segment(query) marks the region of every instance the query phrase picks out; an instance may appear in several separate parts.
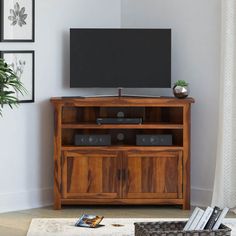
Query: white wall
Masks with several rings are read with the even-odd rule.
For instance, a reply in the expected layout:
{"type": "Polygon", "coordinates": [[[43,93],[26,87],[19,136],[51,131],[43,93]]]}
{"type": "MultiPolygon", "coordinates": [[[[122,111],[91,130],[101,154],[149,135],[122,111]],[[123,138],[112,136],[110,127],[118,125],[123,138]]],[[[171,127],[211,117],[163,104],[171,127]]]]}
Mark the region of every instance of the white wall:
{"type": "Polygon", "coordinates": [[[36,73],[35,82],[36,102],[32,104],[23,104],[18,108],[13,111],[4,108],[3,114],[3,118],[0,118],[0,212],[36,207],[43,205],[52,203],[53,169],[53,110],[48,98],[53,96],[72,95],[77,95],[86,93],[86,91],[69,89],[69,28],[74,27],[120,27],[121,18],[120,9],[120,0],[49,0],[36,0],[36,39],[35,43],[0,43],[0,50],[35,50],[36,56],[36,73]]]}
{"type": "MultiPolygon", "coordinates": [[[[220,0],[122,0],[122,26],[127,27],[171,28],[173,33],[172,54],[172,80],[184,79],[190,83],[191,92],[191,96],[195,98],[196,102],[192,107],[192,157],[191,168],[192,204],[206,205],[210,204],[213,184],[215,161],[218,114],[218,104],[220,49],[220,0]]],[[[169,95],[172,91],[166,90],[163,94],[169,95]]],[[[155,94],[156,90],[153,90],[148,92],[155,94]]]]}
{"type": "MultiPolygon", "coordinates": [[[[219,74],[219,36],[220,0],[106,0],[36,0],[36,43],[0,43],[0,50],[35,50],[36,56],[36,73],[35,82],[36,102],[32,104],[23,104],[13,111],[4,108],[3,116],[0,120],[0,205],[0,212],[41,206],[52,203],[53,169],[52,153],[53,149],[53,111],[48,99],[52,96],[94,94],[104,94],[104,89],[89,90],[69,89],[69,27],[171,27],[173,31],[173,80],[184,79],[190,82],[191,88],[191,94],[197,101],[193,106],[192,121],[192,196],[193,202],[197,202],[203,205],[208,203],[212,188],[216,143],[217,117],[219,74]]],[[[139,90],[130,89],[126,92],[131,92],[147,94],[170,95],[171,89],[157,90],[151,89],[139,90]]],[[[105,93],[115,92],[114,89],[106,89],[105,93]]]]}

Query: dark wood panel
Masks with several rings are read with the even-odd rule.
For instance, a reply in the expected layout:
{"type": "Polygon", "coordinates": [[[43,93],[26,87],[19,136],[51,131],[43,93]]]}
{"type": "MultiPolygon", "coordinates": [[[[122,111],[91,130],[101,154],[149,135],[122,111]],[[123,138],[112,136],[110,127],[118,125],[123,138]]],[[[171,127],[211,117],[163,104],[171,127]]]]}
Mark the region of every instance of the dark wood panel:
{"type": "Polygon", "coordinates": [[[111,198],[113,199],[117,198],[117,194],[115,193],[79,193],[81,194],[75,193],[67,193],[67,199],[85,199],[83,198],[97,199],[101,198],[102,199],[107,199],[111,198]]]}
{"type": "Polygon", "coordinates": [[[126,145],[114,145],[112,146],[92,146],[88,147],[84,146],[62,146],[62,150],[65,151],[85,151],[89,149],[89,150],[96,151],[105,151],[103,150],[112,151],[120,151],[124,152],[129,151],[135,152],[137,153],[143,151],[167,151],[165,152],[171,151],[169,152],[176,151],[182,151],[183,149],[183,147],[175,146],[144,146],[126,145]]]}
{"type": "Polygon", "coordinates": [[[178,107],[171,107],[171,110],[170,107],[147,107],[146,110],[146,117],[145,122],[153,122],[167,124],[183,124],[183,107],[182,106],[178,107]]]}
{"type": "Polygon", "coordinates": [[[107,124],[101,125],[93,124],[84,123],[80,124],[63,124],[62,127],[64,129],[183,129],[183,125],[179,124],[175,124],[167,123],[163,124],[153,123],[150,124],[146,123],[135,125],[137,124],[107,124]]]}
{"type": "Polygon", "coordinates": [[[92,204],[99,205],[128,205],[126,204],[133,205],[152,205],[156,204],[161,205],[173,205],[178,204],[176,205],[181,205],[183,204],[183,200],[181,199],[177,199],[171,198],[171,199],[162,197],[164,198],[155,198],[151,199],[145,198],[132,198],[128,199],[124,198],[116,199],[103,198],[105,199],[99,198],[93,198],[75,199],[77,198],[69,199],[63,199],[61,200],[63,204],[68,205],[80,204],[81,205],[88,205],[92,204]]]}
{"type": "Polygon", "coordinates": [[[60,104],[64,106],[77,106],[94,107],[98,106],[105,107],[125,107],[130,106],[137,107],[135,106],[144,107],[158,107],[156,106],[162,107],[160,106],[167,107],[165,106],[172,107],[170,106],[175,107],[183,106],[186,104],[190,103],[194,103],[194,98],[179,99],[172,97],[150,98],[142,98],[120,97],[110,97],[94,98],[90,97],[92,98],[80,98],[82,99],[76,98],[51,98],[51,102],[54,104],[60,104]]]}
{"type": "Polygon", "coordinates": [[[89,198],[96,196],[104,197],[109,198],[119,197],[120,189],[120,182],[117,174],[120,169],[121,161],[118,154],[116,153],[101,152],[95,153],[90,152],[64,152],[63,171],[63,197],[66,198],[73,196],[77,196],[78,198],[82,198],[86,196],[89,198]]]}
{"type": "Polygon", "coordinates": [[[190,175],[190,150],[191,138],[190,129],[191,121],[190,123],[191,111],[191,106],[187,104],[184,107],[184,111],[183,118],[184,122],[183,141],[184,146],[183,155],[183,198],[185,199],[183,207],[183,209],[190,209],[190,180],[191,182],[190,175]]]}
{"type": "Polygon", "coordinates": [[[79,107],[63,106],[62,113],[62,123],[65,124],[73,124],[82,123],[86,122],[95,123],[97,117],[99,117],[100,108],[98,107],[79,107]]]}
{"type": "Polygon", "coordinates": [[[183,191],[179,187],[180,183],[182,183],[182,174],[179,173],[180,163],[182,163],[182,154],[179,152],[154,152],[136,153],[128,152],[123,160],[123,166],[127,172],[127,175],[124,181],[124,189],[125,193],[124,197],[133,197],[141,198],[142,194],[149,198],[154,198],[158,196],[158,194],[162,197],[166,195],[166,198],[168,198],[168,194],[172,194],[176,197],[178,193],[183,191]]]}
{"type": "MultiPolygon", "coordinates": [[[[102,167],[101,165],[102,174],[101,172],[102,180],[102,188],[103,192],[107,193],[111,192],[120,194],[120,183],[118,177],[119,179],[119,172],[117,172],[121,169],[121,165],[120,160],[114,160],[114,157],[106,157],[108,158],[103,158],[102,167]]],[[[115,157],[117,159],[118,157],[119,156],[115,157]]]]}
{"type": "Polygon", "coordinates": [[[149,192],[144,192],[142,193],[129,193],[128,196],[130,199],[174,199],[178,198],[178,197],[177,193],[154,193],[150,194],[149,192]]]}
{"type": "Polygon", "coordinates": [[[61,105],[58,105],[54,107],[54,209],[61,209],[61,122],[61,105]]]}

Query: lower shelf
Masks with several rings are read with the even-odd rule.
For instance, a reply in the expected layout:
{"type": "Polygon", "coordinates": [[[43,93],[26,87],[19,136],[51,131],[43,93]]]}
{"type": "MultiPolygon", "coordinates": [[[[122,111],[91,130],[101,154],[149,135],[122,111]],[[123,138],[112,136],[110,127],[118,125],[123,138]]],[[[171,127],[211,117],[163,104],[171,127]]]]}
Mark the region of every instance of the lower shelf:
{"type": "Polygon", "coordinates": [[[89,149],[90,150],[114,150],[125,151],[130,150],[135,151],[135,150],[139,151],[146,150],[165,151],[172,151],[170,150],[177,151],[181,151],[185,148],[184,147],[178,146],[133,146],[129,145],[125,146],[120,146],[116,145],[118,146],[62,146],[61,150],[64,151],[76,151],[78,150],[85,151],[89,149]]]}
{"type": "Polygon", "coordinates": [[[76,204],[81,205],[88,205],[92,204],[97,205],[141,205],[172,205],[170,204],[177,205],[184,205],[184,200],[182,199],[61,199],[61,203],[64,205],[72,205],[76,204]]]}

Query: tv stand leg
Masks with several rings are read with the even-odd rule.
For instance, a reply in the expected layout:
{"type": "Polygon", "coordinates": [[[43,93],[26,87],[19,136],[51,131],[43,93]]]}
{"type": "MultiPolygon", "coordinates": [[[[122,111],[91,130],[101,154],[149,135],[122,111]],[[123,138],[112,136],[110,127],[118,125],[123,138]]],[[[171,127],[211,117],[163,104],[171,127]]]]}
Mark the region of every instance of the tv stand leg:
{"type": "Polygon", "coordinates": [[[118,88],[118,97],[122,97],[122,88],[118,88]]]}

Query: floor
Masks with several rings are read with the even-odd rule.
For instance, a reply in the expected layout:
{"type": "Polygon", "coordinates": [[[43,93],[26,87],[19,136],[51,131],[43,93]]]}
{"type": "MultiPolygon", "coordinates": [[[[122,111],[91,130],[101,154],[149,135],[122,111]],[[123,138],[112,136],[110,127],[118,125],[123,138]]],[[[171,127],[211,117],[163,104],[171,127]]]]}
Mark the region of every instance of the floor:
{"type": "MultiPolygon", "coordinates": [[[[26,210],[8,213],[0,214],[0,236],[26,236],[28,228],[32,218],[78,218],[82,214],[86,213],[91,214],[103,215],[105,217],[116,218],[114,217],[121,218],[131,217],[140,218],[150,217],[157,218],[180,218],[189,217],[191,211],[183,210],[181,208],[174,206],[170,206],[166,207],[162,206],[117,206],[110,207],[98,206],[83,207],[75,206],[68,206],[61,209],[63,210],[55,211],[52,207],[48,207],[26,210]]],[[[236,214],[230,213],[226,217],[232,217],[236,218],[236,214]]]]}

